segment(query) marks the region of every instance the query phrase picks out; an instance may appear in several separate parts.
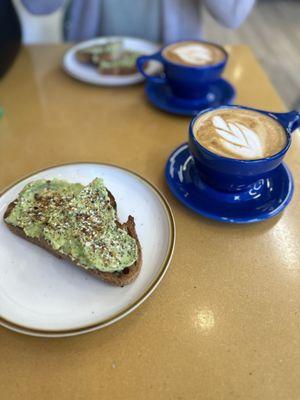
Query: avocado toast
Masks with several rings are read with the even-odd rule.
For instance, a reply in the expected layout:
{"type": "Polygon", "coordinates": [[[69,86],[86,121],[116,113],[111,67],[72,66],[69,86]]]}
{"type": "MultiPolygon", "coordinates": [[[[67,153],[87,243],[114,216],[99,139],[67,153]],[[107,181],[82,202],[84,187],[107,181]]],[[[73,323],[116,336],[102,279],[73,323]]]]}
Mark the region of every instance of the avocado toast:
{"type": "Polygon", "coordinates": [[[76,51],[76,59],[81,63],[96,66],[98,69],[99,73],[106,75],[129,75],[137,72],[136,65],[136,60],[142,53],[128,49],[126,49],[122,40],[115,40],[113,41],[107,41],[106,43],[98,44],[82,48],[76,51]]]}
{"type": "Polygon", "coordinates": [[[119,286],[123,286],[134,281],[140,272],[142,261],[141,247],[136,233],[134,218],[129,216],[127,222],[122,225],[117,219],[117,207],[114,197],[105,187],[101,179],[96,178],[90,184],[85,186],[79,183],[71,183],[57,179],[49,180],[41,179],[27,184],[19,194],[17,199],[9,204],[4,215],[4,221],[12,232],[49,251],[60,258],[68,260],[100,279],[109,283],[119,286]]]}

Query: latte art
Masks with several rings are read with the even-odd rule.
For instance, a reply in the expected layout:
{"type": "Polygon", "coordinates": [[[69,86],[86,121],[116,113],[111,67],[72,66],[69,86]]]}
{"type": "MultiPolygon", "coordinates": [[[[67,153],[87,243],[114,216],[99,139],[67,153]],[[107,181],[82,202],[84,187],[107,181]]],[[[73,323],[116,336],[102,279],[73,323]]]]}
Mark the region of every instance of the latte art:
{"type": "Polygon", "coordinates": [[[223,147],[233,154],[235,154],[240,158],[255,159],[263,157],[264,151],[263,145],[260,138],[256,133],[256,132],[237,122],[235,123],[228,123],[220,116],[216,116],[212,118],[213,124],[216,128],[216,132],[221,138],[220,140],[223,147]]]}
{"type": "Polygon", "coordinates": [[[199,44],[189,44],[191,45],[182,46],[174,49],[173,52],[175,54],[184,62],[191,64],[200,65],[209,63],[212,59],[212,53],[210,49],[199,44]]]}
{"type": "Polygon", "coordinates": [[[227,108],[221,108],[201,115],[195,123],[193,129],[195,137],[202,146],[215,153],[225,157],[249,160],[253,160],[271,156],[279,152],[286,144],[287,140],[284,128],[274,119],[268,116],[255,111],[229,107],[227,108]]]}
{"type": "Polygon", "coordinates": [[[163,51],[163,56],[170,61],[175,63],[190,66],[198,66],[213,65],[219,63],[225,59],[225,53],[219,46],[208,43],[197,41],[186,41],[182,42],[179,42],[166,47],[163,51]]]}

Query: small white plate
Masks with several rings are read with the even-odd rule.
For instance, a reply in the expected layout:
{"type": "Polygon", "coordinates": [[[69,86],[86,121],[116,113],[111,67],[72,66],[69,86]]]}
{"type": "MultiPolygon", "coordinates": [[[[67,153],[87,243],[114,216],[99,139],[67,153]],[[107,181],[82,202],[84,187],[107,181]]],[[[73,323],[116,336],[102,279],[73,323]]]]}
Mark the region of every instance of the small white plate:
{"type": "Polygon", "coordinates": [[[95,330],[111,324],[124,317],[140,305],[155,289],[163,277],[171,260],[175,242],[175,225],[171,210],[162,194],[146,180],[132,172],[115,166],[95,163],[77,163],[53,167],[35,173],[23,179],[6,190],[0,198],[0,324],[12,330],[31,335],[48,337],[71,336],[95,330]],[[123,223],[129,215],[134,216],[138,235],[142,248],[143,262],[140,274],[134,283],[122,288],[112,286],[93,277],[69,263],[61,260],[44,250],[11,233],[3,221],[3,215],[9,203],[15,199],[25,184],[35,179],[44,178],[50,179],[55,177],[73,182],[89,183],[96,177],[102,177],[106,186],[116,198],[119,218],[123,223]]]}
{"type": "MultiPolygon", "coordinates": [[[[112,37],[103,37],[94,39],[79,43],[67,51],[63,59],[63,67],[65,71],[73,77],[84,82],[96,85],[113,86],[122,86],[135,84],[144,80],[143,76],[138,72],[134,74],[118,76],[100,74],[94,66],[84,64],[79,62],[76,58],[76,52],[81,49],[86,47],[104,43],[111,40],[122,40],[126,49],[135,51],[139,51],[143,54],[151,54],[157,52],[160,47],[154,43],[146,40],[134,38],[110,36],[112,37]]],[[[153,74],[159,71],[159,64],[151,61],[146,68],[147,74],[153,74]]]]}

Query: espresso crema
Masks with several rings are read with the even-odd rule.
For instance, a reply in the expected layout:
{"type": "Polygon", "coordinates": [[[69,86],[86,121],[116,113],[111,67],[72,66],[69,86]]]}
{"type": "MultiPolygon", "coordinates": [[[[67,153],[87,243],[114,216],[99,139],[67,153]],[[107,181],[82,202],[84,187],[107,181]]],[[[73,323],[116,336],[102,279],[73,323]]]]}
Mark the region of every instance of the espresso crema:
{"type": "Polygon", "coordinates": [[[221,108],[204,114],[199,117],[194,124],[193,128],[193,132],[196,139],[201,145],[212,152],[225,157],[247,160],[253,160],[268,157],[274,155],[279,152],[286,146],[287,138],[284,128],[273,118],[258,112],[250,110],[235,108],[221,108]]]}
{"type": "Polygon", "coordinates": [[[225,59],[225,52],[219,47],[215,45],[207,43],[203,43],[198,41],[184,41],[167,46],[163,51],[163,56],[171,62],[183,65],[190,66],[198,66],[213,65],[218,63],[225,59]]]}

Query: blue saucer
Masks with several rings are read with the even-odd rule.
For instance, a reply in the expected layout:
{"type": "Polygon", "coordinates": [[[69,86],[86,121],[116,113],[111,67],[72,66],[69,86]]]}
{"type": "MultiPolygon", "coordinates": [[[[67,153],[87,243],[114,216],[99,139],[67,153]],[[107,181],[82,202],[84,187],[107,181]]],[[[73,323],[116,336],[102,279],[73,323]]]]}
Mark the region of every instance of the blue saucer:
{"type": "Polygon", "coordinates": [[[204,216],[218,221],[234,223],[252,223],[262,221],[278,214],[287,206],[292,197],[294,188],[292,175],[286,165],[282,164],[278,167],[266,178],[260,180],[248,191],[236,193],[225,193],[214,189],[202,181],[195,167],[193,159],[189,151],[187,144],[183,144],[172,153],[169,158],[166,167],[165,173],[168,185],[175,197],[187,207],[204,216]]]}
{"type": "Polygon", "coordinates": [[[222,105],[230,104],[233,100],[235,96],[235,89],[230,83],[223,79],[219,79],[219,80],[211,84],[209,92],[205,97],[195,100],[191,100],[175,97],[172,93],[170,88],[167,84],[147,82],[145,88],[146,95],[151,103],[158,108],[169,113],[187,116],[196,116],[200,111],[209,107],[214,107],[222,105]]]}

